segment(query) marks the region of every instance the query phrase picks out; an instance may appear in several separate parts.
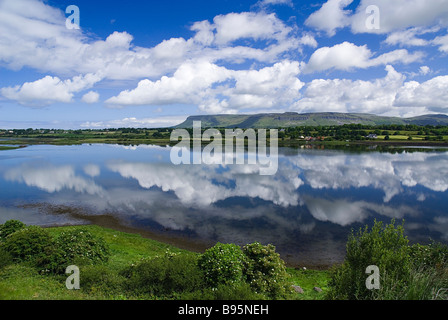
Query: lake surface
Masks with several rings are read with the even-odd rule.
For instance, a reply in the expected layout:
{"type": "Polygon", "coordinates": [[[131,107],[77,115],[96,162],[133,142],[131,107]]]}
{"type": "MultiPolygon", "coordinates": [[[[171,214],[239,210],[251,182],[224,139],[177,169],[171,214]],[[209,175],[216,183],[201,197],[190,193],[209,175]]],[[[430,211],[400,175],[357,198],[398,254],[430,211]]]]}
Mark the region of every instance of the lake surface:
{"type": "Polygon", "coordinates": [[[400,223],[404,218],[406,234],[411,241],[427,242],[429,238],[448,243],[448,151],[428,149],[400,149],[396,152],[334,150],[279,148],[278,172],[271,176],[261,176],[256,165],[173,165],[170,160],[170,148],[146,145],[135,146],[99,145],[74,146],[32,146],[21,149],[0,152],[0,224],[10,219],[18,219],[26,223],[46,226],[73,223],[89,223],[89,217],[108,216],[116,218],[114,223],[174,239],[180,244],[192,242],[205,248],[219,242],[230,242],[242,245],[256,241],[274,244],[284,260],[292,265],[309,266],[328,266],[343,259],[347,237],[352,228],[357,229],[366,224],[372,224],[374,219],[390,222],[393,217],[400,223]]]}

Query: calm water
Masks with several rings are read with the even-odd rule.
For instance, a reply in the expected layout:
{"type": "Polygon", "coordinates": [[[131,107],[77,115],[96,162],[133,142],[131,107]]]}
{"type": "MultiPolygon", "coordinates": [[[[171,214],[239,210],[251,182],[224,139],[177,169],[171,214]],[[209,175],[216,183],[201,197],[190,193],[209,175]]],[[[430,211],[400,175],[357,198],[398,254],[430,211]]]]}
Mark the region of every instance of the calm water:
{"type": "Polygon", "coordinates": [[[76,212],[85,215],[110,215],[120,218],[123,224],[163,234],[184,241],[194,241],[208,245],[219,242],[232,242],[242,245],[255,241],[274,244],[287,262],[300,265],[326,265],[342,261],[347,236],[351,229],[372,223],[374,219],[390,222],[391,218],[405,219],[406,234],[411,241],[426,242],[429,238],[448,243],[448,151],[403,149],[398,153],[279,148],[279,166],[276,176],[259,176],[256,165],[171,165],[169,148],[154,146],[83,145],[79,146],[33,146],[22,149],[0,152],[0,224],[9,219],[19,219],[28,224],[49,225],[86,222],[76,212]]]}

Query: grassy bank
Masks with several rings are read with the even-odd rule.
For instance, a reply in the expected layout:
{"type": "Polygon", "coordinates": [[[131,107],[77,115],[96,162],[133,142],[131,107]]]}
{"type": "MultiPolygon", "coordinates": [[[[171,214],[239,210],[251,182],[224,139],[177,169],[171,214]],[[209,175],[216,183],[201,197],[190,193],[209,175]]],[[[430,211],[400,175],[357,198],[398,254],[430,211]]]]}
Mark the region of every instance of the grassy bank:
{"type": "MultiPolygon", "coordinates": [[[[91,300],[128,299],[156,299],[156,296],[130,294],[126,292],[118,293],[113,293],[100,286],[83,287],[83,269],[80,267],[81,285],[81,290],[68,290],[64,284],[68,275],[41,274],[34,268],[24,263],[15,263],[0,268],[0,299],[30,300],[35,299],[42,300],[68,300],[87,299],[91,300]]],[[[109,279],[118,274],[121,270],[145,260],[170,254],[179,254],[185,256],[199,256],[200,254],[178,248],[174,246],[143,237],[137,234],[127,233],[93,225],[87,226],[77,226],[46,228],[54,238],[69,230],[87,230],[94,235],[103,239],[110,248],[110,256],[107,262],[102,263],[100,268],[109,279]]],[[[293,292],[289,299],[323,299],[329,278],[329,271],[297,270],[293,268],[287,268],[290,284],[299,286],[303,289],[303,293],[293,292]],[[318,293],[313,287],[320,287],[323,291],[318,293]]],[[[90,275],[93,267],[88,267],[90,275]]]]}
{"type": "Polygon", "coordinates": [[[19,147],[13,146],[0,146],[0,151],[7,150],[13,150],[21,148],[25,147],[23,146],[17,146],[19,147]]]}

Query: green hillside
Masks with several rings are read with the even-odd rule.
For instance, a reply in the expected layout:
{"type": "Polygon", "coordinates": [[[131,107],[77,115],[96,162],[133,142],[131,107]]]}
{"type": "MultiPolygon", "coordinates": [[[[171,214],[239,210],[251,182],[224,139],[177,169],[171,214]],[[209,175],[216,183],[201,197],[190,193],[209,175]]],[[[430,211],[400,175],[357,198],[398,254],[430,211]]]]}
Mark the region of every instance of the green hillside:
{"type": "Polygon", "coordinates": [[[349,124],[378,125],[398,124],[433,125],[448,125],[448,116],[444,115],[426,115],[410,118],[387,117],[370,114],[342,113],[306,113],[302,114],[290,112],[282,114],[273,113],[246,115],[208,115],[190,116],[182,123],[174,127],[177,128],[191,128],[194,121],[201,121],[202,127],[229,128],[281,128],[301,126],[329,126],[349,124]]]}

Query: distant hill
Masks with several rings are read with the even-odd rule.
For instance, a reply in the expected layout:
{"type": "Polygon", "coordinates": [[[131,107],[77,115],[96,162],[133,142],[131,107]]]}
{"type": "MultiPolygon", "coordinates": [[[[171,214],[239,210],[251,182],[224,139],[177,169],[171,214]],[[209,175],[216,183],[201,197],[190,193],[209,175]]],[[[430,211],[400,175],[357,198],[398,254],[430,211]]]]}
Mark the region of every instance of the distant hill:
{"type": "Polygon", "coordinates": [[[387,117],[370,114],[346,113],[304,113],[302,114],[291,112],[285,113],[272,113],[245,115],[204,115],[190,116],[182,123],[173,128],[191,128],[193,125],[193,121],[201,121],[202,127],[225,128],[280,128],[300,126],[319,126],[353,124],[374,125],[400,124],[431,125],[448,125],[448,116],[440,114],[436,115],[425,115],[409,118],[391,117],[387,117]]]}

